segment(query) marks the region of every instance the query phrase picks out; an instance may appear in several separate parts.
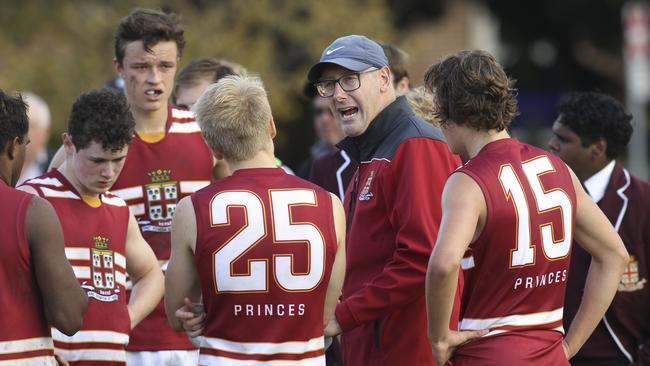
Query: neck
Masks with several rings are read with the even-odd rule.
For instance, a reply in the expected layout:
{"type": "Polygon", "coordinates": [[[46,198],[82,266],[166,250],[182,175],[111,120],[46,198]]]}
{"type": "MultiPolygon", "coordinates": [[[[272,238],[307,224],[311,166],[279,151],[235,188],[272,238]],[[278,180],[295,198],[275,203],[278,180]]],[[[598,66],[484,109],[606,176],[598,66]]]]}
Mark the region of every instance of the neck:
{"type": "Polygon", "coordinates": [[[467,158],[473,158],[480,152],[483,147],[491,142],[510,137],[506,130],[498,131],[498,132],[494,130],[484,131],[477,133],[474,130],[466,136],[465,141],[467,158]]]}
{"type": "Polygon", "coordinates": [[[99,198],[99,193],[90,192],[81,184],[74,174],[72,170],[72,166],[67,159],[58,169],[61,174],[68,180],[77,191],[80,194],[84,197],[93,198],[99,198]]]}
{"type": "Polygon", "coordinates": [[[230,161],[227,159],[224,160],[233,174],[237,170],[241,169],[260,168],[276,168],[277,166],[273,150],[270,151],[266,150],[260,150],[253,158],[242,161],[230,161]]]}
{"type": "Polygon", "coordinates": [[[3,166],[1,167],[0,168],[0,180],[4,181],[7,185],[11,187],[12,185],[12,177],[11,170],[6,168],[7,167],[3,166]]]}
{"type": "MultiPolygon", "coordinates": [[[[7,152],[5,149],[0,156],[0,179],[5,182],[8,186],[12,187],[19,178],[13,175],[14,170],[12,165],[16,162],[9,157],[7,152]],[[14,177],[16,179],[14,182],[14,177]]],[[[17,174],[20,175],[20,173],[17,174]]]]}
{"type": "Polygon", "coordinates": [[[135,122],[136,122],[135,131],[139,133],[157,132],[161,132],[165,131],[167,120],[168,112],[167,105],[159,109],[154,111],[145,111],[139,110],[134,108],[132,111],[135,122]]]}
{"type": "Polygon", "coordinates": [[[574,170],[574,172],[580,181],[583,182],[590,178],[599,172],[607,166],[612,160],[602,160],[590,165],[587,163],[583,165],[581,169],[577,167],[574,170]]]}

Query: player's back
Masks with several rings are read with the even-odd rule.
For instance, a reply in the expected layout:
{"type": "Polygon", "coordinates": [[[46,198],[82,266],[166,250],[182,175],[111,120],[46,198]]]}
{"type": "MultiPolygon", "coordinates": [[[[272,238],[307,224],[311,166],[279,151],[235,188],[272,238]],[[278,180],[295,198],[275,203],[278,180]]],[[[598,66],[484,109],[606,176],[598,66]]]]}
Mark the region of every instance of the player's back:
{"type": "Polygon", "coordinates": [[[200,363],[214,365],[246,364],[253,361],[275,361],[302,360],[301,365],[324,365],[323,334],[323,316],[325,296],[337,247],[330,193],[311,183],[287,174],[279,168],[239,169],[231,176],[220,180],[192,195],[196,217],[197,237],[195,254],[207,317],[200,363]]]}
{"type": "MultiPolygon", "coordinates": [[[[536,331],[535,336],[548,341],[549,349],[557,350],[557,341],[561,342],[564,295],[569,266],[569,259],[575,219],[576,196],[569,170],[559,158],[543,150],[521,143],[514,139],[501,139],[486,145],[479,154],[458,170],[473,178],[479,185],[485,198],[487,213],[484,229],[476,241],[471,244],[462,263],[465,276],[465,285],[461,310],[461,330],[490,329],[487,337],[461,348],[457,354],[467,355],[479,350],[484,342],[502,342],[509,336],[517,336],[524,340],[536,331]]],[[[504,354],[514,355],[516,361],[518,352],[526,353],[525,347],[515,347],[499,356],[500,350],[489,351],[506,363],[504,354]]]]}
{"type": "Polygon", "coordinates": [[[1,286],[0,292],[0,363],[27,364],[52,365],[56,364],[53,357],[53,344],[50,335],[50,329],[45,318],[42,300],[34,274],[31,252],[25,235],[25,220],[28,206],[32,199],[33,195],[9,187],[4,181],[0,181],[0,201],[3,205],[0,213],[0,279],[1,286]]]}

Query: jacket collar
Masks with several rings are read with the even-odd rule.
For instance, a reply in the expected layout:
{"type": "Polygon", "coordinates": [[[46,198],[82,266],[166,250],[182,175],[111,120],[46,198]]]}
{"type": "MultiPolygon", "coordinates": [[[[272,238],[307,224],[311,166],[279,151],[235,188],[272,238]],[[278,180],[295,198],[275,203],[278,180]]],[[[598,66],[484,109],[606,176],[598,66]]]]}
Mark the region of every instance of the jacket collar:
{"type": "Polygon", "coordinates": [[[604,196],[611,179],[612,174],[615,164],[615,160],[611,160],[606,166],[596,173],[589,178],[585,180],[583,184],[586,189],[594,202],[599,202],[604,196]]]}
{"type": "Polygon", "coordinates": [[[348,153],[356,162],[361,162],[370,160],[373,154],[384,139],[394,130],[398,127],[403,119],[414,114],[404,96],[400,96],[385,108],[371,121],[366,130],[361,135],[354,137],[346,137],[336,145],[348,153]]]}
{"type": "Polygon", "coordinates": [[[608,183],[604,198],[597,204],[610,220],[617,231],[620,226],[620,222],[625,214],[626,213],[629,200],[629,187],[631,183],[631,176],[622,166],[617,160],[608,183]]]}

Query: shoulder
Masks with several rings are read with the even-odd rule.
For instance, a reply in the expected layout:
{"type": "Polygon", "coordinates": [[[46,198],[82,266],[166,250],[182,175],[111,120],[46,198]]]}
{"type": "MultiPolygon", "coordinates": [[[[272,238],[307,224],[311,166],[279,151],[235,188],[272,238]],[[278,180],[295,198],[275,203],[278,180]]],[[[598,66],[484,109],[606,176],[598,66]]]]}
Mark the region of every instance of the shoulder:
{"type": "Polygon", "coordinates": [[[646,202],[650,202],[650,183],[640,178],[635,175],[630,173],[626,170],[623,172],[628,172],[630,181],[631,190],[636,197],[646,202]]]}
{"type": "Polygon", "coordinates": [[[101,198],[102,202],[109,205],[119,207],[127,207],[127,205],[125,201],[121,198],[116,195],[111,193],[112,192],[107,192],[103,194],[102,193],[101,198]]]}
{"type": "Polygon", "coordinates": [[[177,122],[181,123],[186,122],[195,122],[195,115],[191,111],[177,107],[178,106],[171,105],[170,108],[169,116],[173,122],[177,122]]]}
{"type": "Polygon", "coordinates": [[[30,193],[38,195],[45,198],[60,198],[81,199],[78,195],[70,189],[66,183],[58,178],[54,173],[48,173],[41,176],[26,181],[18,188],[30,193]]]}
{"type": "Polygon", "coordinates": [[[397,151],[405,148],[412,149],[433,148],[437,150],[448,151],[447,145],[443,135],[440,130],[430,125],[414,115],[404,115],[396,122],[397,124],[377,150],[376,157],[391,160],[396,155],[397,151]]]}
{"type": "Polygon", "coordinates": [[[172,106],[170,110],[170,126],[168,132],[172,134],[177,133],[185,134],[190,133],[196,133],[200,132],[200,128],[197,122],[196,122],[194,114],[190,111],[182,109],[172,106]]]}

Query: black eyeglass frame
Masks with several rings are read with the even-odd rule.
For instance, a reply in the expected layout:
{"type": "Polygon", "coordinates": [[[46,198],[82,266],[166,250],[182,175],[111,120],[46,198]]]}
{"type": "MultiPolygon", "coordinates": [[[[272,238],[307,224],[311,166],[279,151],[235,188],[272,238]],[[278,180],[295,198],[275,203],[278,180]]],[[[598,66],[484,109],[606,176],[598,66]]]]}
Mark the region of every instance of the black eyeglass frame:
{"type": "Polygon", "coordinates": [[[337,79],[333,79],[319,80],[313,83],[313,85],[320,96],[325,98],[333,96],[336,88],[336,84],[338,83],[342,90],[346,92],[350,92],[361,88],[360,75],[363,74],[381,70],[373,67],[359,72],[350,73],[343,75],[337,79]],[[356,87],[347,88],[341,83],[341,79],[352,77],[356,80],[356,87]],[[325,83],[331,83],[332,87],[330,93],[326,93],[323,84],[325,83]]]}

